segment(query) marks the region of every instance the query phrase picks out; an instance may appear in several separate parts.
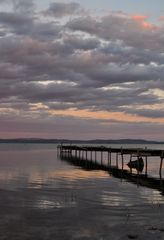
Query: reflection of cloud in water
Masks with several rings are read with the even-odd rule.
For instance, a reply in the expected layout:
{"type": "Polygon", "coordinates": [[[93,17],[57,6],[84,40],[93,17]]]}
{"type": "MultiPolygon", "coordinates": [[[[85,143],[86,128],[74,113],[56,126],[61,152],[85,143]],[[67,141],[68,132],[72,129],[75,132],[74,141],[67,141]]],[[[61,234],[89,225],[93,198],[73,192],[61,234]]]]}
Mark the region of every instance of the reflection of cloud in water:
{"type": "Polygon", "coordinates": [[[17,178],[15,177],[19,175],[18,174],[16,171],[15,173],[11,171],[12,172],[1,171],[0,174],[0,181],[9,181],[15,179],[13,178],[17,178]]]}
{"type": "Polygon", "coordinates": [[[39,200],[38,199],[34,205],[35,208],[42,209],[48,209],[55,208],[59,209],[69,207],[75,207],[77,203],[76,200],[71,199],[66,201],[54,200],[55,201],[50,200],[40,199],[39,200]]]}
{"type": "Polygon", "coordinates": [[[146,189],[145,187],[144,191],[141,192],[142,197],[145,199],[146,199],[147,202],[151,204],[161,204],[159,203],[163,204],[164,200],[164,196],[162,195],[161,194],[158,190],[156,190],[146,189]]]}
{"type": "Polygon", "coordinates": [[[68,169],[64,170],[56,170],[50,171],[45,174],[41,172],[36,172],[33,174],[31,173],[28,180],[28,187],[37,189],[41,189],[42,188],[46,185],[50,188],[54,187],[57,188],[61,186],[61,184],[70,188],[73,187],[72,182],[75,182],[79,180],[83,180],[102,179],[107,177],[108,179],[109,175],[109,174],[105,172],[101,171],[94,171],[90,172],[84,171],[80,169],[68,169]]]}
{"type": "Polygon", "coordinates": [[[101,197],[101,204],[105,206],[123,206],[128,207],[136,205],[140,205],[141,201],[142,203],[143,204],[163,204],[164,200],[164,196],[157,190],[153,190],[148,188],[143,187],[135,188],[132,189],[130,185],[128,186],[127,190],[123,189],[123,185],[122,184],[122,189],[118,192],[114,190],[115,191],[103,191],[101,197]]]}
{"type": "Polygon", "coordinates": [[[109,177],[109,174],[105,172],[101,171],[87,171],[89,172],[79,169],[71,169],[67,170],[62,170],[54,172],[50,172],[49,175],[50,178],[61,178],[61,177],[66,179],[73,180],[83,179],[100,178],[104,178],[109,177]]]}
{"type": "MultiPolygon", "coordinates": [[[[92,237],[95,235],[95,231],[94,228],[89,230],[90,229],[83,228],[82,227],[78,233],[77,231],[74,235],[74,238],[72,238],[76,240],[80,239],[78,240],[82,239],[80,240],[85,239],[83,240],[87,239],[85,240],[89,239],[87,240],[91,239],[89,240],[93,239],[97,239],[92,237]]],[[[99,239],[102,240],[103,240],[103,238],[99,239]]]]}
{"type": "Polygon", "coordinates": [[[129,206],[131,205],[130,202],[129,203],[125,197],[124,199],[124,196],[118,192],[113,192],[115,193],[109,192],[104,191],[101,197],[102,205],[107,206],[120,206],[124,205],[125,206],[129,206]]]}
{"type": "Polygon", "coordinates": [[[74,180],[82,179],[101,178],[109,177],[109,176],[106,172],[100,171],[95,171],[89,172],[78,169],[79,170],[73,169],[65,170],[54,170],[44,173],[46,172],[37,171],[31,172],[24,170],[23,172],[17,171],[2,171],[1,169],[0,176],[0,181],[9,181],[14,179],[18,179],[22,176],[20,175],[28,177],[29,183],[32,182],[36,182],[42,184],[44,184],[46,181],[56,179],[67,179],[71,181],[74,180]]]}
{"type": "Polygon", "coordinates": [[[41,209],[45,209],[54,208],[55,207],[60,208],[60,205],[57,201],[56,203],[52,201],[46,200],[38,200],[35,205],[35,207],[41,209]]]}

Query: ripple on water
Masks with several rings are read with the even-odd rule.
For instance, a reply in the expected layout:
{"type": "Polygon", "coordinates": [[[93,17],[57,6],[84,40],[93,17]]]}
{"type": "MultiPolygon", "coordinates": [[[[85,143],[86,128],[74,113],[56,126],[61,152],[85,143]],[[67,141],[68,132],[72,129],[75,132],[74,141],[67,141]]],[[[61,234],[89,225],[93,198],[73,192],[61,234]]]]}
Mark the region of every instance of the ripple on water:
{"type": "Polygon", "coordinates": [[[66,202],[62,201],[64,202],[60,201],[52,201],[43,199],[39,199],[39,201],[38,199],[34,205],[35,208],[42,209],[50,209],[54,208],[58,209],[71,207],[75,207],[76,205],[76,201],[68,201],[66,202]]]}

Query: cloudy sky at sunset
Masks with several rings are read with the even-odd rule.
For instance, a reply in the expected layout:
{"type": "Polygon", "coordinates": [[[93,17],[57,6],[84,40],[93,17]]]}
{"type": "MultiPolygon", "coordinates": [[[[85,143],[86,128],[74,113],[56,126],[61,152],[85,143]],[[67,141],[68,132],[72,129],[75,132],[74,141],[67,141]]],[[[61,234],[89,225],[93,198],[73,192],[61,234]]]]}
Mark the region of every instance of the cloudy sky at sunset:
{"type": "Polygon", "coordinates": [[[19,0],[0,0],[0,138],[38,137],[49,138],[92,139],[99,138],[103,139],[136,138],[160,140],[164,140],[164,0],[82,0],[75,1],[19,0]]]}

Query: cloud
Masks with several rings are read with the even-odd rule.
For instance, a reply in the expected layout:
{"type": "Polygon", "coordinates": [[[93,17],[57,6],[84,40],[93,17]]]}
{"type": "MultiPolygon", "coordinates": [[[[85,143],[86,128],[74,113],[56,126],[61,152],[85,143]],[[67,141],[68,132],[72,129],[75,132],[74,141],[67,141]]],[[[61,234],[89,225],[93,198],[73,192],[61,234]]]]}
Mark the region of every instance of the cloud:
{"type": "Polygon", "coordinates": [[[79,3],[74,2],[66,3],[56,2],[54,2],[50,4],[49,8],[45,11],[44,12],[45,15],[48,15],[53,16],[57,18],[60,18],[70,15],[70,16],[74,14],[78,14],[82,12],[83,11],[79,3]]]}
{"type": "Polygon", "coordinates": [[[148,17],[143,15],[133,15],[132,18],[133,19],[137,21],[141,21],[142,22],[148,19],[148,17]]]}
{"type": "Polygon", "coordinates": [[[149,117],[153,118],[151,117],[156,118],[163,118],[164,114],[164,110],[162,109],[159,110],[155,109],[154,110],[150,108],[148,109],[137,109],[129,110],[128,113],[137,114],[135,115],[147,117],[149,118],[149,117]]]}
{"type": "Polygon", "coordinates": [[[13,4],[14,12],[17,12],[22,14],[25,15],[33,14],[35,9],[35,4],[33,0],[12,0],[13,4]]]}
{"type": "Polygon", "coordinates": [[[144,21],[139,21],[128,15],[123,14],[112,13],[97,20],[91,16],[87,17],[81,17],[75,18],[67,23],[67,26],[74,31],[80,31],[95,35],[108,41],[114,41],[118,40],[123,41],[126,45],[134,47],[138,47],[143,49],[145,48],[153,50],[162,50],[162,43],[159,37],[163,32],[162,28],[160,29],[156,26],[148,22],[144,21]],[[156,40],[158,44],[153,45],[156,40]]]}
{"type": "MultiPolygon", "coordinates": [[[[86,133],[91,129],[95,131],[97,123],[99,127],[99,133],[104,133],[112,119],[113,123],[118,122],[114,129],[120,128],[124,133],[123,126],[127,127],[129,122],[142,130],[138,122],[148,125],[147,129],[151,129],[152,124],[157,124],[158,132],[164,121],[164,114],[162,108],[164,101],[164,69],[163,38],[164,29],[161,25],[157,26],[152,25],[146,16],[138,15],[132,16],[122,12],[112,12],[107,15],[96,17],[90,12],[87,16],[78,3],[53,3],[44,11],[37,10],[33,1],[14,1],[15,7],[12,11],[0,11],[0,100],[0,120],[7,119],[6,126],[10,126],[10,132],[21,116],[22,130],[17,126],[18,131],[23,131],[23,123],[29,122],[29,129],[35,127],[36,123],[40,118],[45,120],[45,124],[41,121],[39,129],[46,128],[50,135],[50,129],[55,127],[53,121],[57,118],[55,125],[60,129],[69,126],[72,132],[75,125],[77,133],[79,125],[84,127],[80,134],[86,133]],[[71,16],[71,18],[59,19],[66,16],[71,16]],[[95,125],[91,128],[93,118],[95,125]],[[109,122],[103,122],[107,117],[109,122]]],[[[113,129],[111,124],[109,131],[113,129]]]]}
{"type": "Polygon", "coordinates": [[[164,16],[160,16],[158,20],[162,23],[164,20],[164,16]]]}
{"type": "Polygon", "coordinates": [[[6,4],[11,1],[9,0],[0,0],[0,4],[6,4]]]}
{"type": "Polygon", "coordinates": [[[1,123],[0,130],[1,136],[7,135],[10,131],[10,137],[15,137],[16,133],[18,137],[36,137],[55,138],[83,139],[95,139],[99,136],[100,139],[114,139],[125,138],[129,137],[129,138],[155,139],[154,136],[158,136],[156,139],[158,140],[162,140],[163,136],[162,132],[163,126],[162,124],[146,123],[135,123],[137,124],[126,122],[109,121],[104,122],[100,120],[86,119],[76,117],[67,116],[69,117],[61,116],[56,116],[52,118],[49,118],[44,114],[37,116],[33,114],[28,116],[19,116],[21,117],[14,116],[11,112],[12,121],[9,114],[7,117],[1,117],[1,123]]]}
{"type": "Polygon", "coordinates": [[[10,26],[14,26],[12,27],[17,26],[26,25],[27,23],[27,25],[32,22],[32,19],[28,17],[18,14],[12,13],[8,12],[10,13],[4,12],[0,12],[0,20],[1,24],[5,24],[10,26]]]}
{"type": "Polygon", "coordinates": [[[82,38],[81,36],[67,35],[66,35],[63,40],[64,40],[64,45],[69,46],[73,47],[71,48],[73,49],[77,49],[86,51],[89,50],[97,49],[100,45],[100,41],[96,38],[90,37],[92,38],[82,38]]]}

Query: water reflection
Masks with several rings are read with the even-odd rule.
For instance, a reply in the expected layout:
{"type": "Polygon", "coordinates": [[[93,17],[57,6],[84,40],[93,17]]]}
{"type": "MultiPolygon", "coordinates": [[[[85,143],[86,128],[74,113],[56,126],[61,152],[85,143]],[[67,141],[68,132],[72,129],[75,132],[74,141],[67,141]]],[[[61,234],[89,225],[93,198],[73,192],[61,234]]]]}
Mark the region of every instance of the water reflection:
{"type": "Polygon", "coordinates": [[[109,206],[131,206],[135,201],[137,205],[142,200],[149,203],[163,201],[161,196],[164,192],[163,188],[164,184],[159,179],[147,178],[144,174],[140,175],[130,174],[128,170],[118,169],[114,167],[110,169],[97,163],[89,161],[83,161],[80,159],[64,156],[61,159],[56,157],[56,149],[50,148],[46,149],[42,148],[24,148],[19,151],[17,147],[14,151],[11,149],[0,151],[0,188],[5,190],[24,191],[28,191],[29,195],[25,201],[28,206],[41,209],[74,207],[80,204],[85,204],[109,206]],[[145,186],[156,190],[147,191],[137,190],[129,185],[127,185],[127,181],[138,185],[139,186],[145,186]],[[148,193],[145,196],[144,192],[148,193]],[[137,199],[134,198],[138,195],[137,199]]]}
{"type": "Polygon", "coordinates": [[[41,209],[48,209],[55,208],[57,209],[69,207],[75,207],[77,203],[75,199],[74,200],[72,199],[66,200],[65,198],[65,201],[56,200],[52,201],[44,199],[40,199],[35,202],[35,206],[34,207],[41,209]]]}
{"type": "Polygon", "coordinates": [[[96,162],[91,160],[80,158],[75,157],[68,154],[68,155],[63,154],[62,156],[61,154],[61,159],[65,161],[70,164],[77,166],[81,166],[84,170],[88,171],[97,170],[102,170],[108,172],[110,176],[111,175],[115,177],[115,178],[124,179],[130,182],[137,184],[137,186],[145,186],[151,188],[160,190],[161,194],[164,195],[164,179],[151,177],[146,174],[140,174],[138,171],[137,174],[132,174],[132,172],[122,168],[121,169],[114,166],[115,167],[109,167],[109,165],[102,164],[101,162],[96,162]]]}
{"type": "MultiPolygon", "coordinates": [[[[0,239],[24,240],[25,239],[45,239],[49,240],[54,239],[97,239],[127,239],[126,231],[139,229],[139,233],[146,231],[145,236],[150,239],[149,228],[160,222],[161,226],[164,224],[163,217],[164,212],[163,207],[163,197],[158,189],[139,187],[133,184],[133,175],[130,181],[126,172],[124,178],[122,170],[118,172],[115,168],[110,172],[91,163],[80,164],[75,158],[71,160],[66,158],[61,159],[57,157],[55,148],[47,145],[47,147],[31,146],[26,149],[26,147],[17,146],[14,151],[13,148],[0,150],[0,212],[1,216],[0,223],[0,239]],[[140,224],[142,230],[140,232],[140,224]]],[[[146,181],[143,177],[142,182],[146,181]]],[[[151,185],[154,183],[152,179],[151,185]]]]}

